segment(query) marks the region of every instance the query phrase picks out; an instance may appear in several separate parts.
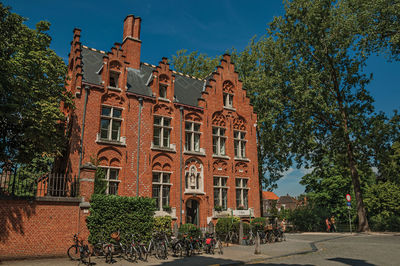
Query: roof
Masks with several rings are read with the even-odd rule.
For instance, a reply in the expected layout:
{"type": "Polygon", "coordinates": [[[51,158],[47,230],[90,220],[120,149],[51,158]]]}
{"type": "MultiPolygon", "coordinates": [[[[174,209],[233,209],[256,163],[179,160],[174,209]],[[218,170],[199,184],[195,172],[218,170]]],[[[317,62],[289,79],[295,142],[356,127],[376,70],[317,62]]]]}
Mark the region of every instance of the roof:
{"type": "Polygon", "coordinates": [[[294,198],[288,195],[284,196],[279,197],[278,203],[284,204],[291,203],[297,203],[297,200],[294,198]]]}
{"type": "MultiPolygon", "coordinates": [[[[174,101],[191,106],[198,106],[198,99],[201,97],[207,81],[206,79],[200,79],[187,75],[173,71],[175,76],[174,93],[174,101]]],[[[127,68],[127,91],[144,96],[152,96],[152,91],[149,85],[153,77],[152,74],[156,67],[156,66],[145,63],[140,63],[140,69],[127,68]]],[[[102,85],[101,74],[105,52],[82,46],[82,53],[81,51],[83,67],[83,81],[93,84],[102,85]]]]}
{"type": "Polygon", "coordinates": [[[274,192],[266,191],[262,191],[262,199],[269,200],[278,200],[279,198],[274,192]]]}

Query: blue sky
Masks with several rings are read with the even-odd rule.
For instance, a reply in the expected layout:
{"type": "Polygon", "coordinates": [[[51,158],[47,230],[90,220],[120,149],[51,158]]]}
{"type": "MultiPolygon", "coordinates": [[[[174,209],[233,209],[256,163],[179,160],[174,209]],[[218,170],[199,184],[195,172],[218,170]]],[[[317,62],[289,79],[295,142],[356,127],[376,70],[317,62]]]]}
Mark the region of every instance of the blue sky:
{"type": "MultiPolygon", "coordinates": [[[[255,35],[260,36],[264,34],[267,26],[274,16],[282,15],[284,10],[282,0],[255,0],[241,1],[237,0],[201,1],[156,1],[134,0],[94,1],[72,0],[68,1],[30,0],[2,0],[3,4],[13,7],[12,11],[28,18],[27,25],[32,28],[39,20],[48,20],[52,24],[50,34],[53,39],[51,47],[65,60],[69,52],[72,38],[72,30],[76,27],[82,29],[81,42],[90,47],[102,50],[109,51],[115,42],[122,42],[123,19],[129,14],[142,17],[141,38],[142,42],[141,61],[157,65],[163,56],[170,58],[180,49],[197,50],[210,56],[220,55],[230,48],[235,48],[240,51],[245,47],[250,39],[255,35]]],[[[368,62],[367,73],[372,72],[374,78],[368,87],[375,100],[375,106],[378,111],[383,111],[391,115],[394,109],[400,109],[400,62],[388,63],[383,56],[371,58],[368,62]]],[[[277,195],[297,195],[304,192],[304,188],[298,184],[299,178],[309,170],[290,168],[278,183],[277,195]]]]}

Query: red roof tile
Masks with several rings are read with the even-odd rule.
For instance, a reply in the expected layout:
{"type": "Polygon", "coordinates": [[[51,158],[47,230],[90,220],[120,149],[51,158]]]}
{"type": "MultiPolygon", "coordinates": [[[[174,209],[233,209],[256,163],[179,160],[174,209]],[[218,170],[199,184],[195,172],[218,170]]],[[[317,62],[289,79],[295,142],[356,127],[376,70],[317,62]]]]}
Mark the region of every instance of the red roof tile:
{"type": "Polygon", "coordinates": [[[263,191],[262,194],[262,198],[268,200],[277,200],[280,198],[273,192],[267,191],[263,191]]]}

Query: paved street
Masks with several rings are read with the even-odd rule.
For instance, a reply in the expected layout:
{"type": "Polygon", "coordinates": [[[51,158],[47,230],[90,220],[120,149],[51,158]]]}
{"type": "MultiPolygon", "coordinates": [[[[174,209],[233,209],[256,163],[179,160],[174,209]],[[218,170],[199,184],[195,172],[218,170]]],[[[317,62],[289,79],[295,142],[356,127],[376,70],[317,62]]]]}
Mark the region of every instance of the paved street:
{"type": "MultiPolygon", "coordinates": [[[[171,256],[168,260],[160,261],[152,258],[146,263],[130,263],[119,259],[114,265],[188,265],[192,266],[201,265],[241,265],[245,264],[258,265],[400,265],[400,234],[343,234],[335,233],[331,234],[321,233],[305,233],[301,234],[288,234],[287,241],[279,243],[261,245],[261,255],[254,255],[254,246],[236,246],[224,247],[224,255],[197,255],[193,257],[185,258],[175,258],[171,256]]],[[[78,265],[78,263],[70,261],[68,258],[57,258],[55,259],[27,260],[17,261],[3,261],[0,265],[20,266],[21,265],[43,266],[58,265],[78,265]]],[[[109,265],[104,262],[104,259],[94,259],[95,265],[109,265]]]]}

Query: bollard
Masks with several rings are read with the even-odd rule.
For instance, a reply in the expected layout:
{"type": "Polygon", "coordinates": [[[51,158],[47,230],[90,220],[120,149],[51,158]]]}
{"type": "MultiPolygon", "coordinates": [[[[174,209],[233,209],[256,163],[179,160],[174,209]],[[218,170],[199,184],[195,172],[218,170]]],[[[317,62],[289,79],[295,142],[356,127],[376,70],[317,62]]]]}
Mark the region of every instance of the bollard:
{"type": "Polygon", "coordinates": [[[261,254],[260,247],[260,239],[259,234],[257,231],[256,240],[255,249],[255,253],[253,254],[259,255],[257,254],[261,254]]]}

